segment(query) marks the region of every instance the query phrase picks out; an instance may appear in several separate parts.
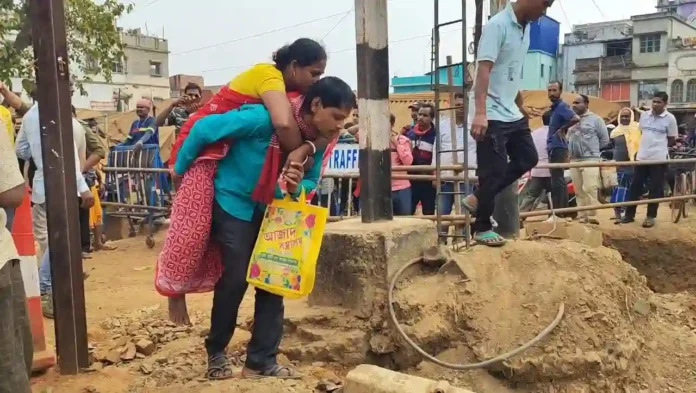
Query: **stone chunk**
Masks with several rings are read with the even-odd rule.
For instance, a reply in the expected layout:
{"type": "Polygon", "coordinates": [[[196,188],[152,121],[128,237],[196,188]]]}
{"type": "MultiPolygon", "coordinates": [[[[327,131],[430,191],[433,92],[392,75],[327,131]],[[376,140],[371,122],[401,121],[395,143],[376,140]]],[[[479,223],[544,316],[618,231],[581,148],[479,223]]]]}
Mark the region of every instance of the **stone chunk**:
{"type": "Polygon", "coordinates": [[[155,345],[152,341],[144,339],[138,341],[135,345],[137,352],[138,352],[146,356],[148,356],[152,354],[155,350],[155,345]]]}

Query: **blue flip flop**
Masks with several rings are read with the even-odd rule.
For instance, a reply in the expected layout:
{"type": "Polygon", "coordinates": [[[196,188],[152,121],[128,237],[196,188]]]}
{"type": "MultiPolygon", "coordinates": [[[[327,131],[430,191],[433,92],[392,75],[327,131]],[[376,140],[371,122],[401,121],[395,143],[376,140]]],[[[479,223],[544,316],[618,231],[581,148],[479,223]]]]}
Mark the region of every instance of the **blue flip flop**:
{"type": "Polygon", "coordinates": [[[498,247],[502,246],[506,243],[506,239],[501,236],[495,232],[491,230],[483,232],[477,232],[473,237],[476,242],[490,247],[498,247]]]}

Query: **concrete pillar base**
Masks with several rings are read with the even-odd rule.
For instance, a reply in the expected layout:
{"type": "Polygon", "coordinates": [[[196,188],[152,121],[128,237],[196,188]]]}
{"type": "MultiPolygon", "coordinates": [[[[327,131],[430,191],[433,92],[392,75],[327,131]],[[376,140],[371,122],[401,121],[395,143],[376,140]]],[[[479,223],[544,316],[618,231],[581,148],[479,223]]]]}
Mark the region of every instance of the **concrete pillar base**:
{"type": "Polygon", "coordinates": [[[396,218],[392,221],[388,221],[365,224],[358,219],[351,219],[327,225],[318,262],[315,287],[309,298],[310,306],[347,307],[355,317],[369,319],[373,314],[375,307],[386,303],[388,281],[399,268],[412,259],[422,256],[424,250],[437,244],[437,233],[434,222],[413,218],[396,218]]]}
{"type": "Polygon", "coordinates": [[[368,365],[360,365],[355,369],[348,373],[344,390],[345,393],[475,393],[461,388],[451,386],[448,382],[442,381],[436,381],[409,375],[399,373],[374,366],[368,365]]]}

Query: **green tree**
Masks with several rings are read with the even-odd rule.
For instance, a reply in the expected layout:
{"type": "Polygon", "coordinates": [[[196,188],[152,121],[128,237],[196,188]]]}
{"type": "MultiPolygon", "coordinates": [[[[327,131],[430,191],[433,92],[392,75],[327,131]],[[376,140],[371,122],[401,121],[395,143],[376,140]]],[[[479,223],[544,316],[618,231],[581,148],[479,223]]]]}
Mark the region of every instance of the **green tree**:
{"type": "MultiPolygon", "coordinates": [[[[77,67],[88,79],[90,75],[102,75],[107,81],[111,81],[112,65],[124,61],[123,46],[120,40],[120,33],[116,25],[117,19],[132,10],[133,6],[121,4],[118,0],[105,0],[99,4],[92,0],[65,0],[66,30],[70,62],[73,67],[77,67]]],[[[32,47],[32,26],[28,6],[29,0],[0,0],[0,80],[8,82],[11,77],[34,79],[33,65],[34,57],[32,47]]]]}

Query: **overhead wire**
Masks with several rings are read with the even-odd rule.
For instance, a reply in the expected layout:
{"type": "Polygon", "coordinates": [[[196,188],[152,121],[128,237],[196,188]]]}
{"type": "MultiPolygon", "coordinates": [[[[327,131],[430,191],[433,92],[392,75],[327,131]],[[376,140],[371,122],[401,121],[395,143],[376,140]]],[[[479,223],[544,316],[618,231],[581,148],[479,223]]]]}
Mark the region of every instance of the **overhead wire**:
{"type": "Polygon", "coordinates": [[[310,24],[320,21],[330,19],[341,15],[346,16],[346,13],[349,13],[353,10],[349,10],[319,18],[283,27],[254,34],[247,36],[236,38],[228,41],[195,48],[171,54],[171,56],[175,56],[189,54],[216,47],[250,39],[259,37],[293,28],[310,24]]]}
{"type": "MultiPolygon", "coordinates": [[[[247,64],[245,65],[231,66],[227,67],[223,67],[199,71],[201,73],[205,73],[221,71],[233,69],[247,68],[254,64],[247,64]]],[[[409,37],[403,39],[393,40],[389,41],[389,44],[392,44],[404,42],[411,41],[423,38],[430,38],[432,34],[424,34],[426,35],[421,35],[409,37]]],[[[354,47],[333,51],[328,52],[327,54],[336,54],[353,51],[357,49],[354,47]]],[[[455,29],[449,30],[446,32],[454,32],[463,30],[459,28],[460,29],[455,29]]],[[[473,29],[471,26],[469,29],[473,29]]]]}
{"type": "Polygon", "coordinates": [[[354,11],[353,9],[351,10],[346,12],[343,17],[341,17],[337,23],[323,36],[321,40],[323,41],[324,40],[342,23],[348,15],[349,15],[354,11]]]}

